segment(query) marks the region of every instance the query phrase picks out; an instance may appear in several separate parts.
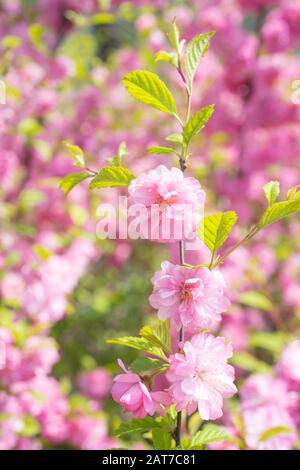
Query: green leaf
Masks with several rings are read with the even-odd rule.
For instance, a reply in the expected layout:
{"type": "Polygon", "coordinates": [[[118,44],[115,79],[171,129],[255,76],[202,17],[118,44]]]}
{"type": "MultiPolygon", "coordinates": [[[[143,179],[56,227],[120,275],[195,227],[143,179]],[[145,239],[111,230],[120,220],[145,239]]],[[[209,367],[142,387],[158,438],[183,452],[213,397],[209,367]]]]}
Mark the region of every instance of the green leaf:
{"type": "Polygon", "coordinates": [[[193,38],[191,42],[187,44],[187,49],[186,49],[184,62],[186,71],[190,84],[192,84],[195,75],[200,61],[207,51],[209,47],[210,38],[214,36],[215,32],[208,32],[210,33],[201,34],[193,38]]]}
{"type": "Polygon", "coordinates": [[[167,147],[161,147],[157,146],[159,147],[151,147],[147,149],[147,153],[152,154],[167,154],[174,153],[174,149],[167,147]]]}
{"type": "Polygon", "coordinates": [[[33,138],[34,137],[41,132],[42,128],[41,124],[35,119],[33,118],[28,117],[21,121],[18,127],[19,127],[19,132],[29,139],[33,138]]]}
{"type": "Polygon", "coordinates": [[[300,186],[298,185],[299,186],[294,186],[288,191],[287,196],[287,201],[296,200],[300,199],[300,186]]]}
{"type": "Polygon", "coordinates": [[[277,181],[271,181],[264,185],[263,189],[266,197],[268,201],[270,206],[272,206],[277,199],[279,195],[280,191],[280,183],[277,181]]]}
{"type": "Polygon", "coordinates": [[[154,448],[157,450],[171,450],[172,448],[172,438],[171,433],[158,428],[152,430],[152,436],[154,448]]]}
{"type": "Polygon", "coordinates": [[[246,352],[236,352],[233,356],[231,360],[231,363],[235,366],[250,372],[269,373],[270,371],[270,366],[264,362],[259,360],[250,354],[246,352]]]}
{"type": "Polygon", "coordinates": [[[220,427],[216,425],[212,424],[206,424],[202,430],[198,431],[192,439],[190,444],[189,449],[193,449],[195,447],[202,447],[210,443],[215,442],[219,442],[228,439],[229,435],[220,427]]]}
{"type": "Polygon", "coordinates": [[[140,331],[140,336],[146,339],[169,354],[172,353],[171,343],[170,326],[170,322],[167,320],[162,321],[160,320],[151,325],[147,325],[143,327],[140,331]]]}
{"type": "Polygon", "coordinates": [[[163,368],[166,367],[166,363],[156,359],[152,359],[147,357],[140,357],[133,361],[133,362],[130,367],[130,368],[133,372],[138,373],[150,370],[163,368]]]}
{"type": "Polygon", "coordinates": [[[111,167],[103,167],[91,182],[89,186],[90,189],[95,189],[111,187],[125,187],[129,185],[129,184],[135,177],[128,169],[123,167],[117,166],[111,167]]]}
{"type": "Polygon", "coordinates": [[[29,415],[25,415],[23,418],[23,426],[20,432],[19,433],[21,437],[28,438],[34,437],[40,433],[40,426],[37,420],[33,417],[29,415]]]}
{"type": "Polygon", "coordinates": [[[43,35],[44,29],[43,25],[39,23],[35,23],[30,26],[28,32],[30,39],[33,45],[38,49],[44,48],[43,47],[44,44],[43,39],[43,35]]]}
{"type": "Polygon", "coordinates": [[[177,54],[173,52],[169,53],[161,50],[162,51],[157,52],[155,58],[155,62],[159,62],[162,61],[167,62],[175,66],[176,67],[178,67],[178,56],[177,54]]]}
{"type": "Polygon", "coordinates": [[[263,349],[269,351],[277,356],[281,353],[284,347],[289,341],[291,339],[289,334],[283,332],[277,331],[267,332],[269,331],[255,331],[250,335],[249,342],[249,346],[252,348],[258,348],[263,349]]]}
{"type": "Polygon", "coordinates": [[[11,35],[7,35],[1,40],[1,44],[4,49],[14,49],[21,45],[22,41],[18,36],[11,35]]]}
{"type": "Polygon", "coordinates": [[[183,130],[183,139],[186,145],[188,145],[193,137],[202,129],[203,129],[206,124],[210,118],[214,111],[214,105],[210,105],[204,108],[203,108],[192,116],[184,127],[183,130]]]}
{"type": "Polygon", "coordinates": [[[180,34],[178,27],[176,23],[176,18],[174,18],[170,32],[167,35],[171,45],[174,47],[178,55],[181,51],[180,34]]]}
{"type": "Polygon", "coordinates": [[[171,134],[168,136],[166,138],[167,141],[179,144],[182,144],[183,142],[183,138],[182,134],[176,133],[172,134],[171,134]]]}
{"type": "Polygon", "coordinates": [[[269,312],[273,310],[273,305],[269,298],[264,294],[256,291],[249,291],[242,293],[239,298],[239,302],[244,305],[265,311],[269,312]]]}
{"type": "Polygon", "coordinates": [[[292,214],[296,213],[300,211],[300,199],[295,200],[291,200],[275,203],[265,211],[260,220],[258,224],[258,229],[262,229],[292,214]]]}
{"type": "Polygon", "coordinates": [[[84,154],[82,150],[79,146],[71,144],[71,143],[67,141],[63,141],[64,144],[68,150],[70,155],[75,161],[75,166],[83,168],[85,165],[84,154]]]}
{"type": "Polygon", "coordinates": [[[66,195],[78,184],[89,177],[90,175],[87,173],[72,173],[74,174],[67,175],[63,178],[59,186],[64,192],[66,195]]]}
{"type": "Polygon", "coordinates": [[[145,338],[133,337],[124,337],[120,338],[106,340],[108,344],[117,344],[129,347],[135,349],[140,350],[147,353],[162,359],[165,360],[167,359],[162,349],[156,346],[145,338]]]}
{"type": "Polygon", "coordinates": [[[227,211],[229,212],[219,213],[207,216],[204,219],[204,223],[201,223],[198,231],[198,235],[200,239],[204,241],[205,245],[210,249],[213,255],[214,255],[227,239],[235,224],[237,220],[237,216],[235,212],[231,211],[227,211]]]}
{"type": "Polygon", "coordinates": [[[140,432],[146,432],[151,431],[154,429],[165,429],[164,424],[155,419],[150,417],[146,417],[146,418],[138,420],[133,420],[127,423],[122,423],[119,427],[116,432],[116,436],[120,436],[126,434],[139,431],[140,432]]]}
{"type": "Polygon", "coordinates": [[[163,81],[154,73],[143,70],[137,70],[126,75],[122,80],[128,93],[138,101],[169,114],[176,114],[176,105],[173,96],[163,81]]]}
{"type": "Polygon", "coordinates": [[[259,442],[263,442],[271,438],[277,437],[278,435],[292,432],[293,431],[289,428],[285,426],[276,426],[278,427],[273,427],[262,433],[259,439],[259,442]]]}
{"type": "Polygon", "coordinates": [[[116,21],[116,17],[112,14],[107,12],[101,12],[103,13],[99,13],[92,16],[91,20],[92,24],[111,24],[115,22],[116,21]]]}
{"type": "Polygon", "coordinates": [[[117,155],[110,159],[107,159],[107,163],[108,162],[113,166],[122,166],[122,161],[124,156],[128,155],[127,146],[125,141],[121,142],[118,148],[118,150],[117,155]]]}

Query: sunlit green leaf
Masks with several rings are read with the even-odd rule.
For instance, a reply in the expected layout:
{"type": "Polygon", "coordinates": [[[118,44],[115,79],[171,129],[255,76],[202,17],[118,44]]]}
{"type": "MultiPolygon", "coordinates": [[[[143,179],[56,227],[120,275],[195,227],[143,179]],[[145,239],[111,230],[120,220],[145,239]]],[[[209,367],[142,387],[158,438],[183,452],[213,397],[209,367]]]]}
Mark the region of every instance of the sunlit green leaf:
{"type": "Polygon", "coordinates": [[[156,155],[163,154],[169,154],[174,153],[174,149],[167,147],[161,147],[157,146],[159,147],[151,147],[147,149],[147,153],[152,154],[158,154],[156,155]]]}
{"type": "Polygon", "coordinates": [[[153,324],[144,326],[140,331],[140,336],[141,336],[160,348],[161,348],[168,353],[172,352],[171,346],[170,323],[168,320],[159,320],[153,324]]]}
{"type": "Polygon", "coordinates": [[[269,439],[279,436],[279,435],[284,434],[291,433],[292,431],[291,429],[285,426],[276,426],[278,427],[273,427],[269,429],[262,434],[261,435],[259,439],[259,442],[264,442],[268,440],[269,439]]]}
{"type": "Polygon", "coordinates": [[[165,427],[164,423],[150,417],[145,417],[147,418],[137,420],[133,420],[129,422],[125,423],[122,423],[119,427],[116,432],[116,436],[122,436],[122,435],[130,433],[139,431],[140,432],[144,432],[151,431],[154,429],[161,429],[159,430],[165,429],[165,427]]]}
{"type": "Polygon", "coordinates": [[[86,179],[90,176],[88,173],[72,173],[74,174],[67,175],[63,178],[59,186],[64,192],[66,195],[77,185],[81,182],[86,179]]]}
{"type": "Polygon", "coordinates": [[[152,436],[154,448],[157,450],[168,450],[172,449],[172,437],[171,433],[162,429],[157,428],[152,430],[152,436]]]}
{"type": "Polygon", "coordinates": [[[270,206],[272,206],[277,199],[279,195],[280,191],[280,183],[277,181],[271,181],[264,185],[263,189],[266,197],[268,201],[270,206]]]}
{"type": "Polygon", "coordinates": [[[148,105],[168,114],[176,114],[176,105],[173,96],[163,81],[154,73],[143,70],[137,70],[126,75],[122,80],[129,94],[138,101],[148,105]]]}
{"type": "Polygon", "coordinates": [[[141,337],[124,337],[120,338],[112,339],[107,340],[107,343],[112,344],[117,344],[125,346],[142,351],[162,359],[166,361],[166,357],[162,349],[156,346],[151,342],[145,338],[141,337]]]}
{"type": "Polygon", "coordinates": [[[103,167],[99,172],[92,180],[89,186],[90,189],[96,189],[112,187],[124,187],[128,186],[131,181],[135,178],[133,174],[126,168],[118,166],[114,166],[112,167],[103,167]]]}
{"type": "Polygon", "coordinates": [[[235,212],[231,211],[227,211],[229,212],[219,213],[207,216],[204,219],[204,223],[200,223],[198,231],[198,235],[200,239],[204,241],[205,245],[210,249],[213,254],[220,248],[227,239],[235,224],[237,220],[237,216],[235,212]]]}
{"type": "Polygon", "coordinates": [[[210,39],[214,36],[215,32],[208,32],[210,33],[201,34],[193,38],[188,44],[186,49],[184,62],[186,71],[190,84],[192,83],[198,67],[200,61],[207,51],[209,46],[210,39]]]}
{"type": "Polygon", "coordinates": [[[192,449],[196,447],[202,447],[210,443],[215,442],[219,442],[228,439],[229,435],[220,427],[214,424],[206,424],[202,430],[198,431],[192,439],[189,448],[192,449]]]}
{"type": "Polygon", "coordinates": [[[133,362],[130,367],[132,371],[137,373],[144,372],[149,370],[158,369],[166,367],[166,363],[158,360],[146,357],[140,357],[133,361],[133,362]]]}
{"type": "Polygon", "coordinates": [[[157,62],[164,61],[162,62],[167,62],[175,66],[176,68],[178,65],[178,56],[177,54],[173,52],[160,51],[156,53],[155,60],[157,62]]]}
{"type": "Polygon", "coordinates": [[[203,129],[206,124],[212,115],[214,111],[214,105],[210,105],[204,108],[203,108],[192,116],[184,127],[183,130],[183,139],[186,145],[188,145],[193,137],[202,129],[203,129]]]}
{"type": "Polygon", "coordinates": [[[300,211],[300,199],[295,200],[291,200],[274,203],[272,206],[268,207],[262,216],[258,224],[258,228],[261,229],[266,227],[292,214],[296,213],[300,211]]]}
{"type": "Polygon", "coordinates": [[[69,152],[70,156],[75,160],[75,166],[80,167],[84,167],[85,165],[84,154],[81,148],[76,145],[74,145],[67,141],[64,141],[64,143],[69,152]]]}

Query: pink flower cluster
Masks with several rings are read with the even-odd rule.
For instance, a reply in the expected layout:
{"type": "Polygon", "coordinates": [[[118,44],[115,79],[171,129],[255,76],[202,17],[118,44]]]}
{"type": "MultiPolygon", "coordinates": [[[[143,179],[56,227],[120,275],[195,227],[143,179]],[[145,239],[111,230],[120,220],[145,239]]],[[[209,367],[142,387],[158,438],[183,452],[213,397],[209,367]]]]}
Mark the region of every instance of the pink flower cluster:
{"type": "MultiPolygon", "coordinates": [[[[148,415],[152,416],[156,412],[162,413],[167,404],[175,403],[178,411],[185,409],[190,413],[198,409],[203,420],[216,419],[222,416],[223,398],[230,397],[237,391],[234,383],[234,368],[226,363],[232,354],[231,346],[222,338],[203,333],[194,336],[182,345],[183,353],[178,353],[169,357],[169,369],[166,376],[171,385],[166,391],[154,392],[149,390],[140,376],[125,369],[124,365],[120,363],[125,373],[115,377],[111,396],[127,411],[132,413],[135,418],[142,418],[148,415]],[[170,397],[166,401],[165,396],[170,397]]],[[[158,317],[161,321],[170,319],[177,329],[186,328],[191,332],[204,328],[217,326],[221,319],[221,313],[226,311],[230,303],[224,294],[225,283],[220,272],[206,268],[192,269],[164,261],[161,266],[162,270],[156,273],[152,279],[154,288],[149,300],[152,307],[158,309],[158,317]]],[[[198,182],[192,178],[185,178],[182,171],[175,168],[169,170],[162,165],[158,168],[142,175],[133,181],[129,186],[130,200],[131,204],[141,204],[149,209],[146,215],[145,223],[149,223],[150,209],[153,204],[158,204],[169,219],[175,220],[174,205],[180,205],[179,220],[187,221],[189,230],[195,233],[200,218],[194,219],[194,213],[203,208],[205,193],[201,190],[198,182]]],[[[161,215],[156,224],[162,225],[161,215]]],[[[152,238],[149,234],[146,238],[152,238]]]]}

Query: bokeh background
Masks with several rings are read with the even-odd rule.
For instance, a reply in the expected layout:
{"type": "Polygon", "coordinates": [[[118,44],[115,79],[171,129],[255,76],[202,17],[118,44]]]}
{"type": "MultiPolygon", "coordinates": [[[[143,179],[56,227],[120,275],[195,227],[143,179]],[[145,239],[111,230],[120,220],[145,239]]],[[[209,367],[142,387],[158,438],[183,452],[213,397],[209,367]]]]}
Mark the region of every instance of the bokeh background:
{"type": "MultiPolygon", "coordinates": [[[[114,190],[89,192],[84,184],[77,186],[66,199],[59,187],[60,178],[75,170],[62,141],[67,140],[83,148],[91,168],[98,169],[115,154],[120,143],[126,141],[128,149],[126,164],[136,175],[161,163],[168,165],[177,164],[168,156],[148,156],[145,148],[157,144],[164,145],[165,136],[178,130],[172,121],[136,103],[125,93],[121,80],[124,74],[134,69],[143,68],[159,72],[183,105],[184,93],[174,70],[166,64],[155,62],[155,52],[169,49],[165,34],[175,16],[185,39],[202,32],[216,31],[210,50],[202,62],[197,75],[194,93],[194,108],[215,102],[216,111],[208,126],[194,145],[189,172],[198,178],[208,195],[207,211],[235,209],[239,216],[239,228],[234,232],[231,242],[238,239],[257,218],[265,204],[262,187],[270,179],[279,179],[284,197],[288,188],[299,184],[300,150],[300,98],[295,81],[300,79],[300,2],[296,0],[201,0],[179,1],[53,0],[0,0],[0,77],[6,88],[6,102],[0,103],[0,339],[6,348],[6,360],[0,371],[0,449],[78,448],[83,449],[102,449],[116,447],[147,448],[147,440],[137,433],[127,436],[121,441],[114,437],[114,431],[125,418],[109,395],[113,375],[117,373],[116,358],[121,357],[128,365],[135,358],[134,351],[106,344],[107,338],[138,333],[138,329],[154,315],[148,303],[151,286],[150,278],[164,259],[176,258],[174,247],[138,241],[99,241],[95,235],[97,205],[104,201],[116,201],[119,192],[114,190]]],[[[297,442],[296,429],[300,421],[300,358],[298,350],[289,346],[298,337],[300,328],[300,220],[296,216],[271,228],[249,246],[240,248],[222,268],[232,305],[221,326],[220,332],[233,342],[240,395],[227,402],[224,423],[236,435],[242,435],[249,448],[296,448],[297,442]],[[243,406],[243,388],[250,379],[260,391],[261,400],[248,415],[243,406]],[[259,435],[270,428],[283,426],[291,430],[259,443],[259,435]],[[293,369],[285,378],[287,368],[293,369]]],[[[201,424],[196,416],[188,425],[194,430],[201,424]]],[[[192,256],[200,261],[207,255],[204,249],[192,256]]],[[[238,447],[238,443],[226,443],[225,448],[238,447]]]]}

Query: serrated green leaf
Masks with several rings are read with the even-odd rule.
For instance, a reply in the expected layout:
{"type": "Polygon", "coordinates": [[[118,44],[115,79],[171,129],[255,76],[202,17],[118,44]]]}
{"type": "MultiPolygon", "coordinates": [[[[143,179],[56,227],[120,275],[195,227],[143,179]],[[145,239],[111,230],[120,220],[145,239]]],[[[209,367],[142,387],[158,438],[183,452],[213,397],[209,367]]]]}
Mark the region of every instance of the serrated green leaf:
{"type": "Polygon", "coordinates": [[[172,134],[171,134],[168,136],[166,138],[167,141],[179,144],[182,144],[183,142],[183,138],[182,134],[176,133],[172,134]]]}
{"type": "Polygon", "coordinates": [[[145,432],[150,431],[154,429],[164,429],[164,424],[151,417],[146,417],[146,418],[138,420],[133,420],[127,423],[122,423],[119,427],[116,432],[116,436],[120,436],[126,434],[134,432],[145,432]]]}
{"type": "Polygon", "coordinates": [[[268,201],[270,206],[272,206],[277,199],[279,195],[280,191],[280,183],[277,181],[271,181],[264,185],[263,189],[266,197],[268,201]]]}
{"type": "Polygon", "coordinates": [[[103,167],[99,172],[92,180],[89,186],[90,189],[96,189],[112,187],[125,187],[129,185],[129,184],[135,177],[128,169],[123,167],[117,166],[111,167],[103,167]]]}
{"type": "Polygon", "coordinates": [[[247,306],[259,309],[264,311],[269,312],[273,310],[273,305],[269,298],[264,294],[260,292],[254,291],[249,291],[242,293],[239,298],[239,302],[247,306]]]}
{"type": "Polygon", "coordinates": [[[172,437],[170,432],[162,430],[162,429],[157,428],[152,430],[152,437],[154,448],[157,450],[171,450],[172,448],[172,437]]]}
{"type": "Polygon", "coordinates": [[[64,144],[68,150],[70,155],[75,161],[75,166],[84,168],[83,167],[85,166],[84,154],[82,150],[79,146],[71,144],[71,143],[67,141],[63,141],[64,144]]]}
{"type": "Polygon", "coordinates": [[[287,194],[287,200],[290,201],[295,200],[299,200],[300,198],[300,186],[299,185],[291,187],[287,194]]]}
{"type": "Polygon", "coordinates": [[[170,326],[170,322],[167,320],[163,320],[165,321],[160,320],[151,325],[147,325],[142,328],[139,333],[141,337],[146,339],[169,354],[172,352],[171,343],[170,326]]]}
{"type": "Polygon", "coordinates": [[[199,228],[198,233],[199,238],[204,241],[205,245],[210,249],[213,255],[214,255],[227,239],[235,224],[237,220],[237,214],[232,211],[227,211],[229,212],[219,213],[207,216],[204,219],[204,223],[201,223],[199,228]]]}
{"type": "Polygon", "coordinates": [[[147,153],[150,154],[157,154],[155,155],[163,154],[167,154],[174,153],[174,149],[167,147],[161,147],[157,146],[159,147],[151,147],[147,149],[147,153]]]}
{"type": "Polygon", "coordinates": [[[262,229],[292,214],[296,213],[300,211],[300,199],[296,200],[291,200],[274,203],[270,208],[269,206],[262,216],[258,224],[258,229],[262,229]]]}
{"type": "Polygon", "coordinates": [[[60,183],[59,187],[63,190],[66,195],[78,184],[89,177],[90,175],[87,173],[72,173],[74,174],[67,175],[64,177],[60,183]]]}
{"type": "Polygon", "coordinates": [[[138,101],[169,114],[176,114],[176,105],[173,96],[163,81],[154,73],[143,70],[137,70],[126,75],[122,80],[128,93],[138,101]]]}
{"type": "Polygon", "coordinates": [[[229,435],[220,427],[216,425],[212,424],[206,424],[202,430],[198,431],[192,439],[190,444],[189,449],[193,449],[195,447],[202,447],[210,443],[215,442],[219,442],[228,439],[229,435]]]}
{"type": "Polygon", "coordinates": [[[133,362],[130,367],[130,368],[133,372],[138,373],[150,370],[163,368],[166,367],[166,363],[156,359],[152,359],[147,357],[140,357],[133,361],[133,362]]]}
{"type": "Polygon", "coordinates": [[[156,346],[145,338],[133,337],[124,337],[120,338],[106,340],[108,344],[117,344],[125,346],[142,351],[162,359],[165,361],[167,359],[162,349],[156,346]]]}
{"type": "Polygon", "coordinates": [[[264,362],[257,359],[257,358],[246,352],[236,352],[233,356],[231,360],[231,363],[235,366],[250,372],[267,373],[271,372],[270,371],[270,366],[264,362]]]}
{"type": "Polygon", "coordinates": [[[161,62],[159,61],[167,62],[175,66],[176,68],[178,65],[178,56],[176,53],[172,52],[170,53],[162,50],[158,52],[157,51],[155,58],[155,62],[161,62]]]}
{"type": "Polygon", "coordinates": [[[282,434],[291,433],[292,431],[289,427],[283,426],[278,426],[269,429],[260,435],[259,442],[263,442],[271,438],[277,437],[277,436],[282,434]]]}
{"type": "Polygon", "coordinates": [[[210,39],[214,36],[215,32],[209,32],[207,33],[198,35],[191,40],[188,44],[186,49],[185,56],[184,60],[185,68],[190,84],[192,83],[198,67],[200,61],[207,51],[209,46],[210,39]]]}
{"type": "Polygon", "coordinates": [[[203,129],[206,124],[210,118],[214,111],[214,105],[210,105],[204,108],[203,108],[192,116],[184,127],[183,130],[183,139],[186,145],[188,145],[193,137],[202,129],[203,129]]]}

